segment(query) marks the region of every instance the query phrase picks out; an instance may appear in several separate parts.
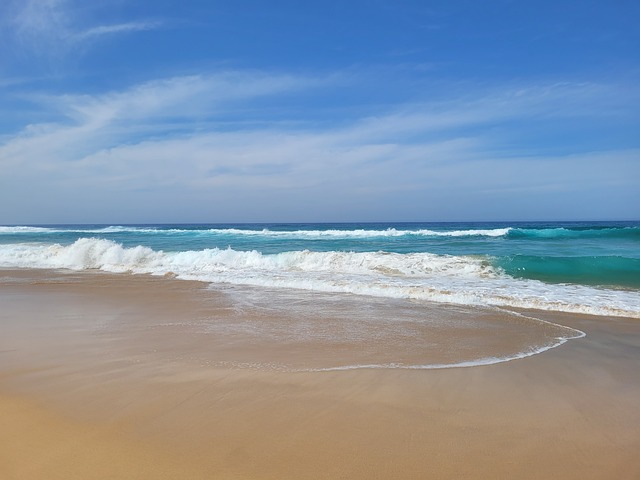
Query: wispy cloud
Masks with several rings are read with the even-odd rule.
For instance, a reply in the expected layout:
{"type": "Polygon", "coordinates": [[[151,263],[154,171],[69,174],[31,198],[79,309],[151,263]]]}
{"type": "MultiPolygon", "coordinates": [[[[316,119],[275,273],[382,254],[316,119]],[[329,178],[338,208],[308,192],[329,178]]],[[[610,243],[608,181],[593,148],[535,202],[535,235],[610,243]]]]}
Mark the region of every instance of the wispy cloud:
{"type": "MultiPolygon", "coordinates": [[[[196,159],[196,150],[202,149],[199,155],[206,154],[211,147],[211,132],[210,122],[223,120],[239,106],[259,97],[282,95],[331,83],[331,79],[299,77],[288,75],[273,75],[257,72],[230,72],[169,78],[145,83],[123,91],[94,95],[33,96],[33,101],[60,118],[59,122],[27,125],[20,133],[0,139],[0,165],[8,172],[10,166],[21,169],[41,169],[48,172],[65,171],[69,165],[89,165],[92,158],[104,158],[104,151],[108,153],[114,165],[118,164],[113,154],[121,154],[126,158],[130,157],[124,146],[140,145],[152,152],[155,144],[162,150],[173,142],[182,142],[183,151],[190,151],[196,159]]],[[[251,140],[250,136],[240,140],[243,144],[251,140]]],[[[232,138],[222,135],[216,138],[232,138]]]]}
{"type": "Polygon", "coordinates": [[[64,7],[64,0],[27,0],[23,2],[14,2],[10,4],[12,8],[5,6],[6,10],[5,24],[9,31],[15,34],[20,46],[36,53],[48,51],[55,54],[62,49],[66,49],[69,42],[70,32],[70,20],[64,7]]]}
{"type": "Polygon", "coordinates": [[[42,107],[58,114],[59,122],[27,125],[20,133],[0,139],[0,163],[5,179],[28,178],[31,184],[59,193],[67,189],[133,198],[141,192],[167,191],[209,202],[223,202],[249,195],[267,195],[288,200],[287,208],[294,208],[297,198],[309,202],[330,196],[326,201],[389,201],[396,196],[428,203],[457,194],[461,198],[486,197],[502,203],[515,188],[529,196],[544,192],[568,192],[578,185],[590,189],[629,185],[640,173],[640,151],[632,149],[567,154],[544,155],[530,145],[528,151],[508,149],[510,135],[518,135],[517,122],[546,122],[556,117],[566,122],[586,114],[588,107],[599,106],[598,114],[614,103],[606,86],[589,84],[563,84],[505,89],[462,98],[398,106],[375,117],[364,117],[321,127],[313,123],[251,123],[251,113],[237,117],[236,111],[251,112],[259,98],[270,99],[268,108],[277,109],[279,101],[292,93],[333,86],[331,78],[314,78],[242,70],[155,80],[120,91],[94,95],[70,95],[33,97],[42,107]]]}
{"type": "Polygon", "coordinates": [[[75,40],[78,41],[91,38],[114,34],[131,32],[151,30],[162,27],[162,22],[154,21],[149,21],[147,22],[134,22],[99,26],[90,28],[84,31],[80,31],[74,35],[75,40]]]}
{"type": "Polygon", "coordinates": [[[105,37],[160,28],[163,24],[159,21],[151,20],[100,25],[88,24],[89,19],[83,18],[78,12],[82,10],[71,0],[24,0],[19,2],[13,2],[10,7],[4,9],[7,16],[4,23],[13,33],[21,46],[38,55],[58,57],[66,55],[73,51],[81,48],[86,49],[92,42],[105,37]]]}
{"type": "Polygon", "coordinates": [[[181,131],[199,129],[210,120],[223,120],[239,108],[245,108],[258,98],[289,94],[329,85],[335,81],[330,77],[307,77],[284,74],[269,74],[257,71],[224,71],[214,73],[174,77],[146,82],[123,90],[94,95],[31,95],[33,102],[52,112],[57,112],[61,118],[59,126],[63,128],[86,127],[94,131],[109,131],[125,137],[131,137],[145,132],[157,135],[177,128],[181,131]]]}

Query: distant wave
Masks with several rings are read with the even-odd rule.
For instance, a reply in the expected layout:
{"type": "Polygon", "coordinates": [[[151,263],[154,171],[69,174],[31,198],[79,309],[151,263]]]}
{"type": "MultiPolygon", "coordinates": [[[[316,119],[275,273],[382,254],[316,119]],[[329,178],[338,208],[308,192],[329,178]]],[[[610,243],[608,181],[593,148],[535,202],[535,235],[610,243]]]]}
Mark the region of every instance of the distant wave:
{"type": "Polygon", "coordinates": [[[0,226],[0,234],[9,234],[32,233],[45,233],[55,231],[60,231],[49,228],[42,227],[22,226],[0,226]]]}
{"type": "Polygon", "coordinates": [[[586,228],[580,227],[574,227],[568,228],[564,227],[558,228],[514,228],[510,229],[507,236],[514,239],[521,238],[536,239],[593,238],[626,238],[640,240],[640,227],[591,227],[586,228]]]}
{"type": "Polygon", "coordinates": [[[492,265],[492,259],[484,256],[458,256],[423,253],[352,252],[332,251],[328,252],[294,251],[267,255],[256,251],[238,251],[230,249],[208,249],[195,251],[163,252],[141,246],[127,248],[108,239],[82,238],[70,245],[48,244],[14,244],[0,245],[0,268],[61,268],[77,270],[97,269],[112,272],[143,273],[161,275],[170,273],[182,278],[209,282],[261,286],[273,288],[289,288],[394,298],[404,298],[469,305],[484,305],[529,308],[592,314],[640,317],[640,297],[637,292],[598,288],[581,285],[549,284],[535,280],[511,277],[492,265]]]}
{"type": "Polygon", "coordinates": [[[359,229],[351,230],[333,229],[321,230],[302,230],[288,231],[264,229],[260,230],[232,229],[210,229],[205,232],[220,234],[263,236],[294,238],[321,238],[325,237],[334,238],[356,238],[379,237],[424,236],[435,237],[439,236],[446,237],[479,236],[485,236],[496,237],[506,235],[510,229],[508,228],[492,229],[464,230],[440,231],[424,229],[414,230],[399,230],[394,228],[390,228],[381,230],[359,229]]]}
{"type": "Polygon", "coordinates": [[[211,234],[216,235],[260,236],[269,237],[296,238],[351,238],[415,236],[444,237],[485,236],[490,237],[497,237],[507,235],[511,228],[486,229],[446,230],[436,230],[424,229],[412,230],[391,228],[383,229],[333,229],[287,230],[228,228],[174,228],[152,227],[122,226],[109,226],[97,228],[61,227],[42,227],[17,226],[13,227],[0,227],[0,234],[43,233],[71,233],[94,234],[133,233],[166,234],[181,234],[185,233],[201,235],[211,234]]]}
{"type": "Polygon", "coordinates": [[[418,237],[487,237],[491,238],[504,237],[508,239],[542,239],[603,238],[624,238],[640,240],[640,227],[593,227],[578,227],[530,228],[512,227],[447,230],[421,229],[400,229],[396,228],[376,229],[361,228],[357,229],[307,229],[287,230],[264,228],[243,228],[231,227],[227,228],[199,226],[186,228],[179,226],[115,226],[81,227],[77,226],[51,227],[21,226],[0,226],[0,234],[26,234],[69,233],[106,235],[124,233],[149,234],[184,234],[224,236],[228,235],[262,237],[277,237],[291,239],[363,239],[368,238],[413,236],[418,237]]]}

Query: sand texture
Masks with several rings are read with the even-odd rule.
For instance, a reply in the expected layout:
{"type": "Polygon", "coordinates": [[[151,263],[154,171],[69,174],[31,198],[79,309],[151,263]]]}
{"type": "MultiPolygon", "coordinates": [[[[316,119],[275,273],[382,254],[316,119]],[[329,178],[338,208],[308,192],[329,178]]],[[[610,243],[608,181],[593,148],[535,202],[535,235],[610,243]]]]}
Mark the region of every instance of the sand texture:
{"type": "Polygon", "coordinates": [[[289,292],[285,299],[256,290],[214,291],[199,283],[157,277],[40,271],[2,271],[0,277],[0,479],[160,479],[164,478],[277,479],[640,479],[640,321],[632,319],[595,317],[543,312],[519,312],[522,316],[499,311],[320,296],[289,292]],[[483,366],[437,369],[372,368],[320,371],[324,368],[366,364],[431,365],[513,354],[548,344],[555,338],[577,330],[587,335],[531,357],[483,366]]]}

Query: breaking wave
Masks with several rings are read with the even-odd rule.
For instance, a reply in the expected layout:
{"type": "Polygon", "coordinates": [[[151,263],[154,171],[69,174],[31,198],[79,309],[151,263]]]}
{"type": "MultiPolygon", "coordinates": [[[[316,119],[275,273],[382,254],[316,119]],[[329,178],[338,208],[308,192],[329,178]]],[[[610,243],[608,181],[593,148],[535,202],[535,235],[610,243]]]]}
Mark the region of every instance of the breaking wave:
{"type": "Polygon", "coordinates": [[[0,234],[49,233],[109,234],[116,233],[139,233],[158,234],[187,233],[201,235],[211,234],[218,235],[260,236],[269,237],[294,238],[357,238],[380,237],[422,236],[433,237],[453,237],[476,236],[497,237],[507,235],[512,228],[445,230],[417,229],[418,230],[389,228],[385,229],[319,229],[277,230],[266,228],[259,229],[243,228],[203,228],[199,226],[194,226],[190,228],[176,228],[125,226],[112,226],[93,228],[59,227],[5,226],[0,228],[0,234]]]}
{"type": "Polygon", "coordinates": [[[255,251],[241,251],[215,248],[192,251],[166,252],[142,246],[127,248],[120,244],[106,239],[82,238],[69,245],[24,243],[0,245],[0,268],[54,268],[162,275],[171,273],[179,278],[216,283],[259,286],[431,301],[458,304],[530,308],[590,314],[640,317],[640,297],[633,291],[590,287],[585,285],[550,284],[531,279],[515,278],[492,264],[494,260],[486,256],[458,256],[423,253],[351,252],[336,251],[316,252],[305,250],[266,254],[255,251]]]}

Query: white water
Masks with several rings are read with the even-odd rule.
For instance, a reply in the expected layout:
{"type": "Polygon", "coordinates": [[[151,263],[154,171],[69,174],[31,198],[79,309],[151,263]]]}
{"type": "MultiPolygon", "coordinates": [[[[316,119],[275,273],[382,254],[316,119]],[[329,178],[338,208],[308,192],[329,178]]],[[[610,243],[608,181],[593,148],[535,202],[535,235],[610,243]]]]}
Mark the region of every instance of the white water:
{"type": "Polygon", "coordinates": [[[552,285],[533,280],[514,279],[487,264],[481,257],[438,255],[426,253],[403,254],[380,252],[323,252],[297,251],[268,255],[253,251],[246,252],[229,249],[209,249],[197,251],[163,252],[140,246],[128,249],[110,240],[83,238],[68,246],[33,244],[16,244],[0,245],[0,268],[60,268],[76,270],[97,269],[110,272],[125,272],[161,275],[171,273],[181,278],[216,283],[247,285],[411,299],[467,305],[518,307],[589,314],[640,317],[640,297],[636,292],[575,285],[552,285]]]}
{"type": "Polygon", "coordinates": [[[88,233],[92,234],[111,233],[186,233],[198,235],[206,234],[255,236],[289,238],[354,238],[385,237],[397,237],[409,235],[435,237],[433,236],[450,237],[479,236],[496,237],[507,235],[512,229],[510,228],[440,231],[426,229],[412,230],[400,230],[393,228],[378,230],[363,229],[349,230],[332,229],[328,230],[308,230],[280,231],[265,229],[258,230],[230,228],[224,229],[216,228],[199,230],[174,228],[166,229],[125,226],[112,226],[101,228],[72,228],[68,229],[24,226],[0,226],[0,234],[49,233],[88,233]]]}
{"type": "Polygon", "coordinates": [[[552,325],[565,331],[566,335],[557,337],[550,343],[528,349],[511,355],[500,357],[484,357],[474,360],[449,363],[425,364],[403,364],[395,363],[373,364],[360,364],[312,369],[307,369],[307,371],[312,371],[321,372],[363,369],[396,369],[421,370],[430,370],[454,368],[463,368],[492,365],[526,358],[543,353],[564,344],[568,341],[574,339],[582,338],[587,335],[580,330],[560,325],[536,318],[527,316],[516,312],[507,312],[511,315],[529,319],[535,322],[552,325]]]}
{"type": "Polygon", "coordinates": [[[345,230],[332,229],[328,230],[307,230],[285,231],[275,231],[266,229],[260,230],[228,229],[210,229],[205,231],[212,233],[240,235],[267,236],[291,238],[321,238],[325,237],[336,238],[357,238],[380,237],[397,237],[409,235],[424,236],[460,237],[467,236],[482,236],[497,237],[507,235],[512,228],[489,229],[483,230],[467,230],[437,231],[425,229],[413,230],[400,230],[392,228],[381,230],[371,230],[367,229],[345,230]]]}

